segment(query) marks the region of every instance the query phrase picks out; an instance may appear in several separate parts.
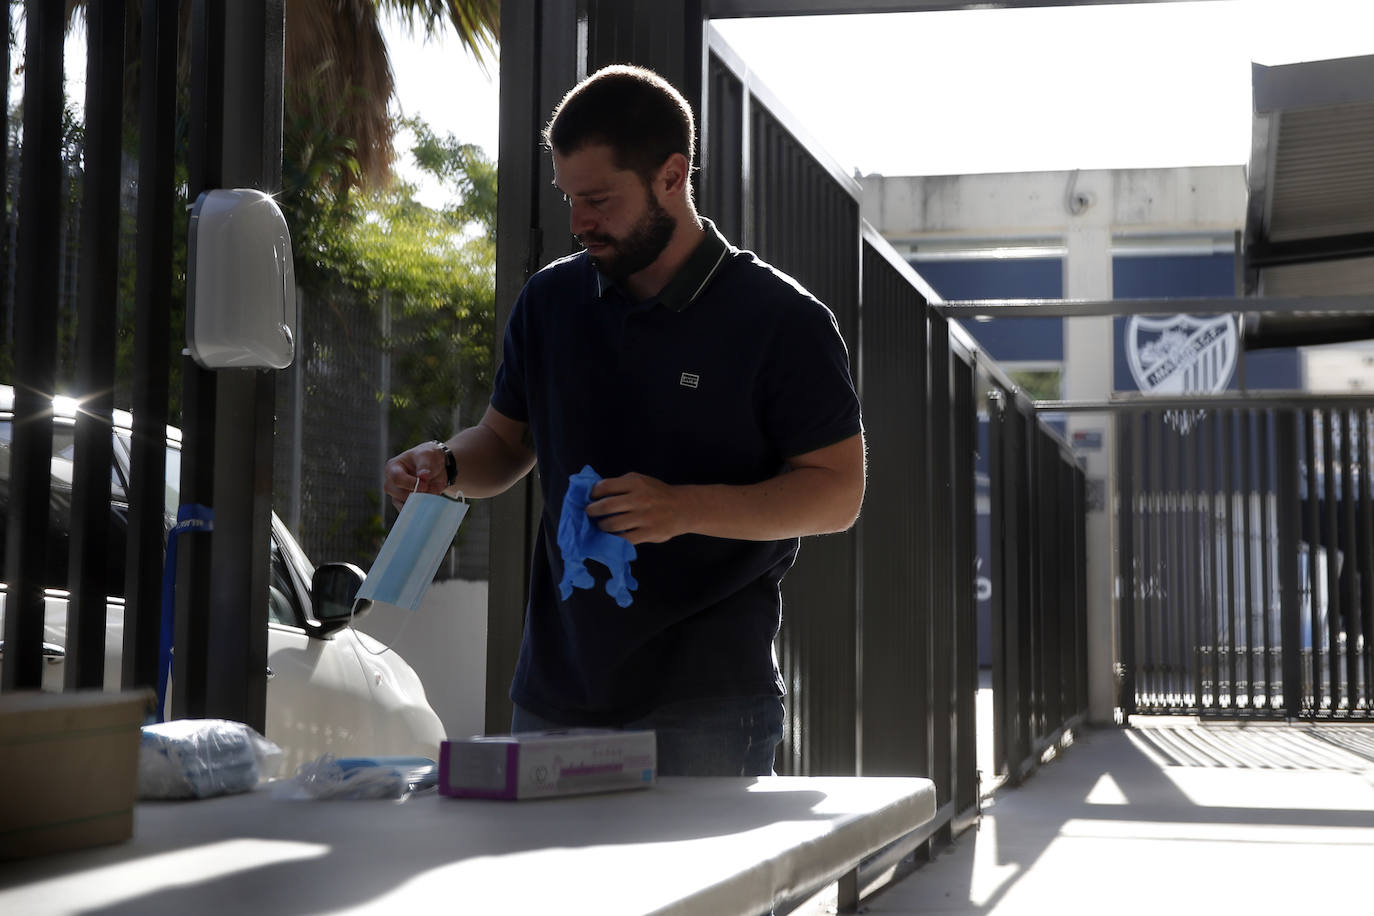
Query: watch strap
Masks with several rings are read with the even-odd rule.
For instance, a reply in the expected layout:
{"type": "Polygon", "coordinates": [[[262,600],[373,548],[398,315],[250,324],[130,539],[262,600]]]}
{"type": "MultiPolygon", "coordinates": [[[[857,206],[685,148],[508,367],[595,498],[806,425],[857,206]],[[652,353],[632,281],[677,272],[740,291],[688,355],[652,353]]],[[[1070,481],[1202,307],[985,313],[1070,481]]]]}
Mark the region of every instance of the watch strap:
{"type": "Polygon", "coordinates": [[[457,480],[458,472],[456,458],[447,443],[441,440],[436,439],[432,442],[444,453],[445,468],[447,481],[447,486],[453,486],[457,480]]]}

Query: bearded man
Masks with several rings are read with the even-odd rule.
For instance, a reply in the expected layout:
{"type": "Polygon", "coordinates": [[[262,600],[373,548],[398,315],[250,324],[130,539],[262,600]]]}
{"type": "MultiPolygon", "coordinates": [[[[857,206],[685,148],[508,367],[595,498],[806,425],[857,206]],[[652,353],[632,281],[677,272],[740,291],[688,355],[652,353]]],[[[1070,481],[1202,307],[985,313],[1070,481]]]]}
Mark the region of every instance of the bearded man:
{"type": "Polygon", "coordinates": [[[443,442],[419,444],[387,462],[385,489],[399,507],[410,493],[455,489],[476,498],[502,493],[538,464],[544,507],[532,562],[522,645],[511,689],[514,732],[566,727],[652,728],[657,732],[660,775],[769,775],[783,730],[783,689],[773,645],[782,619],[780,583],[797,555],[800,537],[847,530],[857,519],[865,489],[865,454],[860,407],[850,376],[847,351],[831,311],[792,279],[729,242],[694,207],[691,181],[696,126],[689,104],[667,81],[642,67],[614,66],[598,71],[566,93],[544,132],[558,186],[570,207],[570,228],[585,250],[547,265],[528,280],[511,313],[489,408],[480,422],[443,442]],[[634,544],[633,593],[625,607],[600,588],[559,588],[564,566],[558,543],[560,512],[584,512],[598,528],[634,544]],[[600,476],[586,505],[564,506],[569,480],[588,467],[600,476]]]}

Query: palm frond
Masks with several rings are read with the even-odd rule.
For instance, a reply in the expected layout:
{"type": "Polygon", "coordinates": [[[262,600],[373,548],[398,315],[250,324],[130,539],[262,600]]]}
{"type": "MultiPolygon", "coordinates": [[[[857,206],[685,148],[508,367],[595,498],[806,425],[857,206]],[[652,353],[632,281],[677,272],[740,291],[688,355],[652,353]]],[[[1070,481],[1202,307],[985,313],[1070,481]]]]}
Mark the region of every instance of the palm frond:
{"type": "MultiPolygon", "coordinates": [[[[358,173],[352,182],[384,186],[389,181],[393,150],[394,129],[389,109],[396,88],[379,16],[390,15],[413,32],[419,28],[427,38],[450,33],[485,68],[495,61],[499,38],[499,0],[286,0],[285,56],[288,120],[309,120],[310,110],[291,110],[297,106],[322,106],[331,127],[350,142],[358,173]]],[[[130,46],[136,46],[142,3],[129,0],[127,24],[130,46]]],[[[65,0],[68,29],[83,14],[90,0],[65,0]]],[[[131,100],[136,99],[137,69],[131,60],[126,87],[131,100]]],[[[190,0],[181,0],[181,29],[184,37],[189,23],[190,0]]]]}

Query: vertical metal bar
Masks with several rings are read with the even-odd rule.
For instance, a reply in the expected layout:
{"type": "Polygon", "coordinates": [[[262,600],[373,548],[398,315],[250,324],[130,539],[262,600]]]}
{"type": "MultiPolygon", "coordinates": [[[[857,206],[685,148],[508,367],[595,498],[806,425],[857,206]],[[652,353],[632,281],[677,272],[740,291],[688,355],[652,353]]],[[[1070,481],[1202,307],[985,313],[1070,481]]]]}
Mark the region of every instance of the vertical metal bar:
{"type": "Polygon", "coordinates": [[[1150,699],[1151,710],[1162,710],[1165,686],[1163,655],[1160,647],[1164,626],[1165,565],[1164,560],[1164,507],[1164,481],[1164,463],[1160,456],[1161,431],[1164,426],[1159,412],[1151,411],[1145,427],[1144,458],[1147,510],[1141,521],[1147,526],[1140,539],[1145,548],[1140,557],[1145,564],[1147,588],[1145,607],[1149,609],[1144,617],[1141,644],[1143,649],[1142,668],[1146,675],[1146,694],[1150,699]]]}
{"type": "Polygon", "coordinates": [[[703,96],[705,136],[701,145],[703,153],[701,176],[707,207],[722,233],[744,246],[744,187],[748,174],[745,158],[746,117],[747,107],[743,104],[744,84],[713,54],[711,58],[713,77],[710,91],[703,96]]]}
{"type": "Polygon", "coordinates": [[[1339,558],[1337,484],[1339,454],[1335,442],[1335,428],[1339,411],[1327,410],[1323,416],[1323,542],[1326,554],[1327,617],[1330,711],[1334,714],[1341,710],[1343,693],[1341,687],[1340,640],[1342,609],[1338,574],[1339,558]]]}
{"type": "Polygon", "coordinates": [[[1034,539],[1038,552],[1036,568],[1036,652],[1035,657],[1036,739],[1048,735],[1053,729],[1052,683],[1054,674],[1055,654],[1052,650],[1054,614],[1052,583],[1054,578],[1053,499],[1054,495],[1053,478],[1054,462],[1049,456],[1054,447],[1038,422],[1034,426],[1035,444],[1034,510],[1032,516],[1036,524],[1034,539]]]}
{"type": "Polygon", "coordinates": [[[1149,532],[1142,540],[1147,549],[1141,558],[1146,561],[1146,580],[1149,584],[1143,646],[1148,693],[1153,709],[1163,709],[1167,689],[1164,659],[1166,592],[1166,572],[1165,551],[1167,544],[1163,523],[1165,510],[1162,442],[1165,426],[1162,415],[1157,411],[1151,411],[1146,429],[1148,454],[1146,468],[1148,513],[1144,516],[1149,532]]]}
{"type": "Polygon", "coordinates": [[[1029,439],[1030,483],[1028,490],[1030,530],[1028,543],[1032,545],[1033,553],[1031,592],[1032,596],[1030,628],[1031,674],[1028,694],[1031,700],[1031,716],[1030,749],[1034,750],[1040,737],[1046,734],[1046,621],[1048,600],[1046,592],[1047,558],[1050,554],[1050,546],[1047,542],[1046,527],[1048,496],[1045,485],[1044,436],[1033,414],[1027,414],[1027,427],[1029,439]]]}
{"type": "Polygon", "coordinates": [[[953,411],[950,380],[951,362],[949,326],[947,319],[937,315],[931,318],[931,358],[930,391],[934,436],[926,441],[932,443],[932,506],[934,518],[944,518],[946,537],[932,538],[932,620],[931,711],[927,718],[931,729],[931,775],[937,786],[937,806],[950,800],[953,696],[953,669],[951,663],[954,597],[952,540],[948,537],[948,526],[955,510],[952,480],[953,411]],[[946,784],[942,791],[938,787],[942,781],[946,784]]]}
{"type": "MultiPolygon", "coordinates": [[[[172,210],[174,198],[178,11],[174,5],[145,0],[141,26],[139,152],[134,332],[133,417],[129,490],[129,533],[126,548],[126,600],[121,682],[126,686],[155,686],[157,678],[166,486],[166,430],[169,420],[169,356],[172,286],[172,210]]],[[[189,688],[184,671],[173,689],[189,688]]],[[[187,401],[187,417],[195,415],[194,402],[187,401]]],[[[174,711],[187,708],[173,701],[174,711]]]]}
{"type": "Polygon", "coordinates": [[[991,647],[993,706],[993,746],[994,774],[1006,774],[1008,769],[1011,711],[1008,695],[1009,686],[1007,672],[1012,654],[1008,651],[1011,627],[1009,620],[1011,585],[1010,575],[1015,559],[1008,545],[1010,508],[1008,457],[1009,450],[1008,409],[1008,394],[1000,388],[993,388],[988,395],[989,548],[989,576],[991,583],[991,647]]]}
{"type": "Polygon", "coordinates": [[[1199,715],[1205,715],[1212,655],[1209,627],[1212,596],[1212,565],[1208,554],[1211,547],[1210,533],[1209,460],[1211,453],[1209,439],[1214,412],[1209,411],[1198,418],[1194,431],[1193,453],[1190,460],[1194,469],[1192,507],[1193,564],[1195,579],[1194,595],[1195,607],[1194,636],[1195,644],[1194,663],[1196,667],[1194,684],[1196,709],[1199,715]]]}
{"type": "Polygon", "coordinates": [[[82,198],[80,273],[77,333],[77,393],[83,405],[76,417],[69,559],[70,600],[67,621],[65,685],[69,690],[104,686],[105,610],[107,596],[114,592],[108,559],[111,485],[115,318],[118,295],[117,245],[111,243],[119,237],[119,203],[123,102],[124,4],[98,3],[87,10],[86,172],[82,198]]]}
{"type": "Polygon", "coordinates": [[[916,631],[913,610],[928,584],[918,580],[910,563],[893,564],[891,556],[911,557],[918,520],[911,467],[917,452],[925,448],[910,415],[910,393],[914,385],[915,361],[909,358],[924,318],[924,302],[883,257],[865,243],[864,266],[862,393],[869,438],[869,497],[861,522],[864,540],[883,544],[882,552],[866,552],[863,559],[865,601],[860,632],[859,701],[862,709],[859,765],[861,775],[912,775],[918,738],[911,727],[910,697],[918,672],[909,655],[916,631]]]}
{"type": "Polygon", "coordinates": [[[1312,683],[1312,710],[1317,711],[1323,707],[1325,694],[1323,687],[1324,666],[1322,662],[1324,629],[1321,625],[1319,602],[1319,579],[1317,565],[1317,556],[1320,540],[1320,498],[1318,485],[1319,441],[1317,426],[1318,414],[1317,409],[1307,409],[1304,422],[1306,466],[1305,490],[1306,494],[1305,529],[1307,536],[1307,579],[1311,651],[1310,672],[1312,683]]]}
{"type": "Polygon", "coordinates": [[[1374,496],[1371,492],[1374,482],[1371,478],[1371,453],[1374,449],[1371,421],[1374,417],[1369,410],[1358,410],[1356,414],[1359,433],[1359,533],[1358,546],[1360,573],[1360,597],[1364,651],[1364,705],[1367,712],[1374,711],[1374,504],[1374,496]]]}
{"type": "Polygon", "coordinates": [[[1060,668],[1061,648],[1058,641],[1062,609],[1059,604],[1059,583],[1061,548],[1059,537],[1059,447],[1045,429],[1038,424],[1041,443],[1042,533],[1044,531],[1041,593],[1042,597],[1042,659],[1041,663],[1042,735],[1048,736],[1054,732],[1060,723],[1060,668]]]}
{"type": "MultiPolygon", "coordinates": [[[[915,323],[916,333],[911,357],[915,362],[911,400],[913,425],[920,447],[916,448],[912,468],[917,517],[914,533],[916,582],[929,583],[933,573],[932,542],[937,533],[938,520],[933,503],[933,487],[931,477],[931,450],[927,444],[934,441],[933,414],[931,408],[929,372],[933,363],[931,319],[934,313],[928,304],[923,304],[915,323]]],[[[910,725],[916,736],[915,772],[924,775],[931,773],[930,722],[930,675],[932,654],[931,629],[932,602],[930,589],[919,589],[913,611],[916,617],[912,645],[912,661],[917,666],[911,701],[912,715],[910,725]]]]}
{"type": "Polygon", "coordinates": [[[1252,434],[1252,411],[1243,409],[1239,414],[1240,450],[1238,456],[1241,463],[1240,497],[1242,509],[1242,545],[1241,556],[1243,581],[1243,626],[1246,667],[1246,709],[1253,711],[1256,705],[1256,691],[1253,560],[1255,549],[1253,538],[1252,497],[1254,492],[1253,457],[1255,451],[1252,434]]]}
{"type": "Polygon", "coordinates": [[[40,687],[42,676],[41,644],[45,615],[44,589],[48,572],[50,476],[52,437],[52,399],[55,394],[58,278],[62,173],[61,157],[63,50],[63,8],[59,3],[26,4],[26,29],[23,120],[24,142],[21,165],[14,340],[14,414],[11,452],[10,505],[6,543],[7,610],[4,629],[5,661],[0,689],[9,690],[40,687]]]}
{"type": "Polygon", "coordinates": [[[860,913],[860,900],[861,890],[859,882],[859,870],[857,866],[842,875],[837,882],[837,893],[836,912],[841,914],[860,913]]]}
{"type": "Polygon", "coordinates": [[[1196,683],[1198,715],[1206,715],[1215,699],[1215,604],[1217,600],[1215,549],[1214,503],[1214,444],[1215,414],[1213,410],[1197,427],[1196,458],[1196,505],[1198,589],[1197,624],[1198,670],[1196,683]]]}
{"type": "Polygon", "coordinates": [[[1275,416],[1276,505],[1278,550],[1277,554],[1282,672],[1282,701],[1285,715],[1293,719],[1300,715],[1302,702],[1300,607],[1298,568],[1300,512],[1298,478],[1298,432],[1297,413],[1292,410],[1278,410],[1275,416]]]}
{"type": "MultiPolygon", "coordinates": [[[[190,39],[191,48],[188,135],[188,195],[192,199],[204,190],[220,185],[220,163],[225,125],[215,100],[223,97],[225,61],[222,37],[226,26],[225,0],[198,0],[192,4],[190,39]]],[[[210,536],[193,535],[178,543],[174,625],[175,635],[171,697],[172,714],[177,717],[207,717],[207,658],[209,653],[208,614],[212,565],[210,536]]],[[[186,356],[182,360],[182,462],[179,495],[182,505],[213,506],[215,478],[215,433],[218,377],[186,356]]],[[[144,118],[149,109],[144,100],[144,118]]]]}
{"type": "Polygon", "coordinates": [[[1021,543],[1026,554],[1026,563],[1022,570],[1024,601],[1021,610],[1022,643],[1021,692],[1025,744],[1020,763],[1025,764],[1040,732],[1041,699],[1039,693],[1040,633],[1042,562],[1042,546],[1039,528],[1042,518],[1040,514],[1039,467],[1039,431],[1033,414],[1021,412],[1024,476],[1022,503],[1023,507],[1021,543]]]}
{"type": "Polygon", "coordinates": [[[1186,622],[1188,618],[1188,595],[1187,558],[1184,550],[1183,519],[1182,453],[1185,437],[1181,423],[1176,435],[1161,429],[1162,449],[1165,457],[1166,489],[1165,495],[1166,577],[1168,583],[1168,598],[1165,605],[1169,636],[1165,646],[1168,660],[1170,706],[1176,710],[1184,706],[1188,682],[1188,641],[1191,631],[1186,622]]]}
{"type": "Polygon", "coordinates": [[[1270,411],[1262,410],[1257,413],[1257,458],[1259,466],[1257,492],[1260,532],[1257,548],[1260,562],[1260,581],[1259,598],[1261,621],[1264,691],[1262,697],[1265,710],[1273,709],[1278,699],[1273,688],[1274,672],[1273,662],[1275,649],[1272,617],[1275,599],[1273,585],[1274,572],[1272,550],[1272,534],[1270,522],[1270,498],[1274,491],[1270,457],[1273,446],[1271,439],[1270,411]]]}
{"type": "MultiPolygon", "coordinates": [[[[207,489],[203,465],[183,469],[183,502],[208,502],[217,514],[207,557],[203,546],[191,539],[195,563],[185,587],[187,620],[194,616],[193,607],[206,617],[206,646],[177,635],[177,665],[184,665],[196,690],[203,676],[204,714],[242,721],[262,731],[265,727],[267,656],[267,614],[272,476],[272,422],[275,376],[249,369],[218,370],[210,416],[197,416],[186,450],[197,463],[213,455],[213,480],[207,489]]],[[[270,192],[280,188],[284,27],[284,0],[262,0],[227,5],[220,0],[201,0],[202,15],[195,19],[193,64],[202,66],[192,101],[200,121],[191,154],[195,174],[190,193],[216,187],[256,187],[270,192]]],[[[199,396],[201,375],[187,366],[187,392],[199,396]]]]}
{"type": "Polygon", "coordinates": [[[1048,533],[1043,542],[1046,548],[1045,564],[1046,574],[1043,580],[1044,605],[1043,649],[1044,655],[1042,689],[1044,700],[1045,734],[1053,733],[1062,723],[1063,655],[1063,623],[1067,614],[1067,607],[1061,600],[1062,559],[1065,553],[1062,536],[1061,513],[1063,498],[1058,444],[1042,432],[1043,473],[1041,483],[1045,495],[1042,528],[1048,533]]]}
{"type": "Polygon", "coordinates": [[[1187,684],[1186,644],[1190,630],[1186,625],[1186,573],[1182,548],[1181,517],[1182,511],[1181,456],[1182,436],[1180,430],[1169,426],[1161,429],[1161,446],[1164,476],[1164,518],[1163,533],[1165,541],[1163,555],[1167,597],[1163,604],[1166,637],[1163,644],[1168,682],[1167,695],[1169,709],[1176,711],[1181,707],[1187,684]]]}
{"type": "Polygon", "coordinates": [[[1076,611],[1075,567],[1077,562],[1076,539],[1074,533],[1074,460],[1071,451],[1061,450],[1056,467],[1058,480],[1057,519],[1059,555],[1057,582],[1058,588],[1057,608],[1060,622],[1058,648],[1059,661],[1058,672],[1059,725],[1066,723],[1079,709],[1076,683],[1078,638],[1078,621],[1076,611]]]}
{"type": "Polygon", "coordinates": [[[1034,670],[1033,693],[1035,704],[1033,748],[1051,731],[1049,693],[1053,658],[1050,647],[1052,613],[1050,584],[1053,574],[1052,564],[1053,550],[1050,503],[1052,496],[1051,460],[1047,458],[1050,447],[1047,435],[1031,413],[1031,429],[1033,437],[1032,517],[1035,527],[1031,536],[1036,552],[1034,592],[1035,596],[1034,641],[1034,670]]]}
{"type": "Polygon", "coordinates": [[[1024,644],[1022,679],[1026,748],[1023,763],[1027,761],[1042,730],[1043,697],[1040,691],[1041,682],[1043,597],[1042,592],[1044,546],[1042,542],[1040,527],[1043,520],[1039,480],[1040,466],[1040,442],[1038,426],[1033,413],[1025,412],[1022,417],[1025,441],[1026,480],[1024,502],[1025,507],[1023,542],[1029,555],[1025,573],[1027,601],[1023,608],[1024,644]]]}
{"type": "Polygon", "coordinates": [[[1341,587],[1342,629],[1345,636],[1346,682],[1345,695],[1348,699],[1348,710],[1355,711],[1359,697],[1360,637],[1357,572],[1358,562],[1356,531],[1357,503],[1355,484],[1355,467],[1353,446],[1355,418],[1354,411],[1334,411],[1334,421],[1339,424],[1341,487],[1338,547],[1340,559],[1339,579],[1341,587]]]}
{"type": "Polygon", "coordinates": [[[1121,581],[1120,596],[1120,658],[1124,668],[1124,675],[1121,687],[1121,703],[1124,715],[1128,717],[1137,711],[1137,673],[1136,642],[1138,578],[1139,567],[1136,559],[1135,535],[1138,493],[1136,483],[1137,463],[1135,459],[1138,446],[1136,431],[1141,417],[1131,412],[1118,418],[1117,462],[1119,503],[1118,516],[1118,568],[1121,581]]]}
{"type": "Polygon", "coordinates": [[[1033,534],[1033,517],[1035,422],[1033,413],[1018,401],[1016,417],[1018,490],[1017,495],[1017,537],[1020,550],[1025,553],[1025,563],[1020,568],[1018,615],[1017,625],[1020,642],[1018,646],[1018,725],[1016,765],[1021,766],[1028,761],[1032,752],[1036,707],[1034,690],[1037,595],[1035,591],[1038,551],[1033,534]]]}
{"type": "Polygon", "coordinates": [[[1225,602],[1226,624],[1226,647],[1227,658],[1226,671],[1229,685],[1228,712],[1234,714],[1238,707],[1237,616],[1237,564],[1235,528],[1235,463],[1236,459],[1235,438],[1235,409],[1229,409],[1224,412],[1223,439],[1221,454],[1222,467],[1224,519],[1227,594],[1225,602]]]}
{"type": "MultiPolygon", "coordinates": [[[[807,629],[808,651],[803,663],[803,674],[810,679],[815,718],[809,737],[816,755],[816,773],[852,774],[855,766],[855,624],[854,536],[850,534],[813,543],[807,562],[798,564],[784,584],[785,601],[793,608],[792,625],[807,629]]],[[[798,276],[829,302],[853,353],[858,353],[855,336],[858,320],[853,291],[859,277],[851,245],[858,237],[857,212],[842,224],[812,221],[831,209],[826,201],[834,195],[831,180],[816,167],[813,159],[780,123],[772,124],[798,183],[791,195],[778,194],[772,217],[785,225],[798,276]],[[808,225],[827,227],[818,231],[802,231],[808,225]]],[[[939,570],[947,583],[950,570],[946,561],[939,570]]],[[[947,728],[948,713],[940,718],[947,728]]]]}
{"type": "Polygon", "coordinates": [[[1190,431],[1184,462],[1185,475],[1184,492],[1185,498],[1184,555],[1187,568],[1189,612],[1187,619],[1191,649],[1190,653],[1192,698],[1191,710],[1200,715],[1202,711],[1203,689],[1204,643],[1203,638],[1205,561],[1203,531],[1201,520],[1203,503],[1201,482],[1203,475],[1203,442],[1205,419],[1199,418],[1190,431]]]}
{"type": "Polygon", "coordinates": [[[1019,778],[1019,767],[1026,754],[1026,706],[1023,671],[1026,666],[1026,643],[1029,638],[1024,625],[1028,597],[1026,585],[1030,551],[1024,528],[1026,489],[1023,416],[1012,392],[1005,392],[1003,428],[1006,432],[1002,452],[1005,504],[1003,520],[1003,646],[1005,660],[1004,721],[1007,774],[1013,781],[1019,778]]]}
{"type": "Polygon", "coordinates": [[[1063,711],[1064,637],[1068,607],[1063,601],[1063,558],[1067,552],[1064,548],[1062,516],[1064,502],[1063,469],[1058,443],[1045,435],[1045,481],[1047,501],[1045,524],[1049,530],[1047,560],[1046,594],[1045,689],[1046,731],[1052,734],[1064,721],[1063,711]]]}
{"type": "MultiPolygon", "coordinates": [[[[10,235],[7,219],[4,228],[0,233],[0,303],[5,303],[6,307],[0,308],[0,342],[13,346],[13,303],[8,300],[11,287],[11,253],[10,235]]],[[[7,145],[10,134],[11,88],[12,79],[6,78],[3,82],[3,108],[0,112],[0,121],[3,125],[3,132],[7,145]]],[[[0,188],[11,188],[11,181],[9,155],[0,156],[0,188]]],[[[4,73],[13,74],[12,46],[8,39],[4,44],[4,73]]],[[[11,0],[3,0],[0,6],[4,13],[4,22],[11,22],[11,0]]]]}
{"type": "Polygon", "coordinates": [[[1077,636],[1076,675],[1078,703],[1073,711],[1087,715],[1090,702],[1088,679],[1088,609],[1086,579],[1087,561],[1086,514],[1087,509],[1086,486],[1086,476],[1081,466],[1075,465],[1073,469],[1074,528],[1075,550],[1075,611],[1077,636]]]}
{"type": "MultiPolygon", "coordinates": [[[[550,4],[539,2],[502,2],[501,10],[502,31],[499,117],[502,148],[498,166],[496,305],[493,366],[502,358],[502,335],[517,295],[527,278],[550,257],[563,254],[555,239],[566,230],[565,213],[555,208],[561,203],[551,197],[544,155],[536,138],[554,102],[575,80],[577,52],[569,36],[577,35],[575,4],[550,4]]],[[[491,577],[488,605],[484,723],[489,733],[510,729],[511,707],[508,692],[520,643],[527,597],[528,565],[536,534],[530,520],[538,500],[533,474],[493,501],[490,537],[491,577]]]]}
{"type": "Polygon", "coordinates": [[[954,508],[955,580],[955,719],[956,744],[953,794],[957,813],[978,807],[976,694],[978,689],[978,670],[976,578],[976,530],[975,444],[977,440],[977,410],[974,394],[976,368],[961,361],[955,363],[954,508]]]}

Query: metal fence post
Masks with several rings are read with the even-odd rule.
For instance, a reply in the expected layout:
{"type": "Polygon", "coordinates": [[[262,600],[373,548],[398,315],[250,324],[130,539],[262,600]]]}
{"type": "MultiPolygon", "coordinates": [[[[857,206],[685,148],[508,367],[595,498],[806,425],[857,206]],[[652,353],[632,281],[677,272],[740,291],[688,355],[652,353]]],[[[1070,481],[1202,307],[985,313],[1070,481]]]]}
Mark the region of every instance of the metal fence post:
{"type": "Polygon", "coordinates": [[[1119,636],[1121,665],[1123,666],[1120,703],[1124,715],[1128,717],[1136,712],[1137,681],[1136,648],[1135,644],[1137,579],[1134,535],[1137,492],[1135,482],[1136,461],[1135,463],[1137,417],[1133,415],[1121,418],[1117,425],[1118,501],[1118,565],[1120,580],[1120,611],[1119,636]]]}
{"type": "Polygon", "coordinates": [[[54,304],[58,299],[59,206],[61,184],[63,9],[58,3],[26,4],[26,42],[22,157],[19,196],[14,359],[14,411],[5,580],[9,583],[4,634],[6,656],[1,686],[6,690],[40,687],[43,663],[41,650],[45,612],[44,590],[47,561],[47,537],[33,537],[33,532],[46,532],[51,488],[52,398],[55,391],[57,322],[54,304]]]}
{"type": "Polygon", "coordinates": [[[1302,698],[1299,569],[1299,471],[1297,441],[1298,430],[1296,410],[1278,410],[1275,417],[1275,428],[1277,491],[1278,574],[1280,606],[1280,639],[1282,658],[1283,701],[1285,714],[1291,719],[1301,715],[1302,698]]]}
{"type": "Polygon", "coordinates": [[[119,199],[123,114],[125,5],[104,3],[88,7],[85,179],[82,195],[76,382],[78,392],[87,393],[76,419],[68,577],[71,595],[67,623],[65,687],[98,688],[104,685],[105,598],[112,593],[109,531],[115,367],[114,345],[118,296],[117,246],[110,241],[119,237],[119,199]]]}

